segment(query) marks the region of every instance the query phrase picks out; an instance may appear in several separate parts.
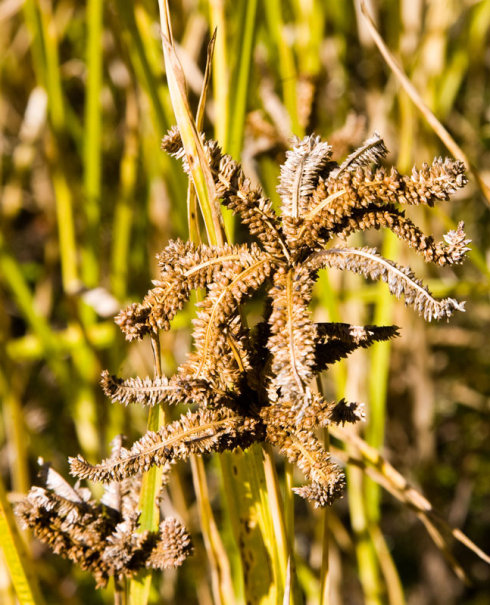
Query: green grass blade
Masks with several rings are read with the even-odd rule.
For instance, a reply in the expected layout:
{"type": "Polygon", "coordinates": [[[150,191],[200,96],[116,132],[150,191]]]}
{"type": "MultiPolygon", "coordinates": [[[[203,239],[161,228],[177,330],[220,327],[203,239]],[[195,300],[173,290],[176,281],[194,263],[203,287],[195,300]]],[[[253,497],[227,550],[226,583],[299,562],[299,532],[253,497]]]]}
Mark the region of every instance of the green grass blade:
{"type": "Polygon", "coordinates": [[[101,186],[101,164],[102,154],[101,145],[102,127],[101,112],[102,64],[103,55],[101,51],[102,45],[103,17],[104,0],[89,0],[87,7],[87,22],[88,30],[87,53],[87,96],[85,108],[84,163],[84,209],[86,221],[86,228],[82,256],[82,266],[84,283],[88,287],[93,287],[98,283],[99,261],[97,240],[100,218],[101,186]]]}
{"type": "Polygon", "coordinates": [[[160,16],[163,33],[162,39],[168,85],[172,103],[183,145],[205,223],[209,243],[213,245],[224,243],[214,182],[210,169],[206,161],[199,134],[187,100],[184,74],[172,43],[172,37],[168,4],[162,0],[159,0],[160,16]]]}
{"type": "MultiPolygon", "coordinates": [[[[159,467],[153,467],[143,475],[139,504],[141,515],[139,520],[140,526],[140,531],[156,531],[158,528],[160,515],[157,504],[156,499],[161,487],[163,470],[159,467]]],[[[144,605],[148,602],[151,586],[152,573],[150,571],[139,574],[129,582],[129,605],[144,605]]],[[[165,424],[165,416],[162,406],[155,406],[150,410],[148,420],[148,431],[156,431],[165,424]]]]}
{"type": "MultiPolygon", "coordinates": [[[[366,441],[372,446],[378,449],[382,448],[384,443],[386,416],[386,409],[390,360],[391,342],[375,342],[370,348],[370,368],[368,388],[369,398],[369,420],[366,429],[366,441]]],[[[391,325],[395,301],[385,284],[377,284],[378,292],[374,317],[373,325],[391,325]]],[[[378,523],[380,519],[380,487],[374,482],[366,478],[365,494],[367,511],[371,523],[378,523]]],[[[396,259],[400,248],[400,242],[393,233],[386,231],[382,253],[385,258],[396,259]]]]}
{"type": "Polygon", "coordinates": [[[239,161],[242,152],[246,110],[252,63],[252,57],[256,26],[256,22],[257,0],[250,0],[245,2],[245,11],[243,28],[241,32],[240,42],[233,54],[238,58],[238,66],[231,90],[232,95],[231,112],[233,116],[229,126],[229,132],[227,137],[225,150],[235,159],[239,161]]]}
{"type": "Polygon", "coordinates": [[[44,601],[37,585],[37,581],[30,568],[28,556],[14,518],[11,507],[7,499],[7,495],[2,481],[0,478],[0,545],[3,551],[12,582],[14,586],[20,605],[43,605],[44,601]]]}
{"type": "Polygon", "coordinates": [[[271,40],[277,49],[279,68],[279,75],[282,87],[283,101],[290,117],[292,133],[300,137],[305,133],[299,122],[297,102],[297,73],[293,51],[284,32],[284,23],[282,13],[282,8],[280,0],[269,0],[264,6],[271,40]]]}
{"type": "MultiPolygon", "coordinates": [[[[228,147],[229,129],[230,122],[229,117],[229,110],[230,84],[227,39],[227,22],[225,16],[225,2],[218,0],[210,0],[209,5],[210,21],[211,31],[216,31],[216,51],[213,55],[213,68],[212,73],[214,102],[217,119],[215,121],[215,137],[226,151],[228,147]]],[[[232,120],[235,121],[235,115],[232,120]]]]}

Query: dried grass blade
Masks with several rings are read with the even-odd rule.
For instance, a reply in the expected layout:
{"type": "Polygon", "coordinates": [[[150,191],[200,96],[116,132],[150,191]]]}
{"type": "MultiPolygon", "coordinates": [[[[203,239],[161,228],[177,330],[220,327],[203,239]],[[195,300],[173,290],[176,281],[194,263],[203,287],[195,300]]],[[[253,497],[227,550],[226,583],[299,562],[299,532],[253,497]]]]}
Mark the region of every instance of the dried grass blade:
{"type": "Polygon", "coordinates": [[[162,41],[169,91],[178,126],[191,174],[205,222],[209,244],[224,244],[221,222],[221,217],[217,204],[217,197],[213,177],[206,159],[195,121],[191,113],[187,99],[185,77],[174,47],[171,42],[172,38],[168,2],[164,0],[159,0],[160,15],[163,33],[162,41]]]}
{"type": "MultiPolygon", "coordinates": [[[[234,597],[229,558],[220,535],[210,501],[204,462],[200,455],[192,454],[190,458],[194,488],[199,509],[200,523],[203,540],[209,562],[212,585],[213,595],[217,605],[226,605],[234,602],[234,597]]],[[[196,124],[198,132],[202,130],[208,89],[211,77],[211,66],[215,48],[216,34],[216,29],[208,45],[204,80],[196,115],[196,124]]],[[[197,211],[197,203],[196,190],[189,180],[187,200],[189,239],[198,245],[201,241],[197,211]]],[[[202,299],[197,291],[197,300],[202,299]]]]}
{"type": "Polygon", "coordinates": [[[366,25],[375,43],[386,62],[395,75],[403,88],[437,135],[448,149],[456,158],[461,160],[469,167],[483,194],[487,204],[490,204],[490,188],[484,181],[476,167],[472,164],[465,153],[425,103],[419,93],[401,68],[388,48],[377,29],[368,11],[365,1],[361,0],[361,10],[365,18],[366,25]]]}
{"type": "Polygon", "coordinates": [[[438,512],[434,510],[431,504],[421,493],[411,486],[408,482],[377,450],[353,433],[332,425],[329,429],[331,434],[340,441],[347,442],[355,448],[355,452],[348,453],[337,448],[332,448],[336,455],[359,467],[400,501],[407,504],[416,511],[418,515],[423,515],[425,519],[424,524],[429,523],[433,526],[436,522],[440,527],[473,552],[486,563],[490,565],[490,557],[460,530],[450,526],[438,512]]]}

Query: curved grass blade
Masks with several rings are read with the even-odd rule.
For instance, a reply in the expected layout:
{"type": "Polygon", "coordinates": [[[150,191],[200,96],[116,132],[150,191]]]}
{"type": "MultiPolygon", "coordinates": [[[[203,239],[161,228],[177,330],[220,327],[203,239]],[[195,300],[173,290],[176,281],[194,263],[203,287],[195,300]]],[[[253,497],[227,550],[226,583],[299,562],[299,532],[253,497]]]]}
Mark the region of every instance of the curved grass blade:
{"type": "Polygon", "coordinates": [[[0,480],[0,544],[3,551],[13,585],[20,605],[43,605],[44,601],[37,585],[37,580],[30,569],[29,560],[12,512],[3,484],[2,480],[0,480]]]}

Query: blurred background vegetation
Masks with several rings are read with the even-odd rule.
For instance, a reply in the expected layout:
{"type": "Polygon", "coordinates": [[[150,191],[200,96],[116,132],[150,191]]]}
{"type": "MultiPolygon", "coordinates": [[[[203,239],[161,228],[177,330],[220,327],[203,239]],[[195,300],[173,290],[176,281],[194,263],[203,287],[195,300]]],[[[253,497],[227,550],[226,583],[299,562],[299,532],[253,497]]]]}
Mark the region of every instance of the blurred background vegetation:
{"type": "MultiPolygon", "coordinates": [[[[49,460],[58,471],[67,474],[67,456],[80,452],[94,462],[107,455],[111,438],[122,432],[132,441],[146,430],[145,410],[110,406],[97,385],[102,368],[127,376],[152,374],[149,343],[126,344],[111,318],[126,302],[140,300],[157,274],[154,256],[173,237],[187,238],[186,180],[179,165],[159,151],[161,138],[174,121],[166,86],[156,0],[1,0],[0,5],[0,397],[0,472],[13,502],[35,482],[37,456],[49,460]]],[[[388,296],[385,284],[367,284],[352,276],[333,274],[319,280],[314,311],[318,318],[358,323],[394,323],[401,327],[401,338],[359,352],[325,379],[325,392],[367,402],[368,420],[364,435],[446,518],[484,548],[490,544],[490,393],[489,214],[487,202],[472,179],[458,199],[434,209],[416,208],[412,216],[438,238],[462,219],[473,245],[469,260],[461,267],[430,271],[383,232],[364,236],[369,243],[382,247],[388,257],[408,261],[437,294],[467,300],[467,311],[445,324],[428,324],[388,296]]],[[[205,127],[275,199],[278,172],[291,134],[317,133],[333,144],[338,159],[376,129],[383,135],[391,152],[389,162],[406,171],[447,151],[404,92],[374,46],[356,3],[313,0],[170,1],[174,34],[188,82],[191,105],[197,107],[210,32],[219,27],[205,127]]],[[[330,520],[330,603],[485,604],[490,593],[489,568],[471,552],[456,544],[452,552],[473,582],[468,587],[455,576],[413,512],[365,480],[360,470],[349,469],[347,497],[334,505],[330,520]]],[[[490,0],[374,0],[369,4],[380,32],[429,107],[446,126],[486,180],[490,183],[490,0]]],[[[163,603],[213,603],[189,468],[178,465],[163,501],[164,512],[180,515],[195,535],[196,555],[178,572],[167,572],[154,584],[152,600],[163,603]]],[[[95,593],[92,579],[34,542],[29,547],[46,602],[74,605],[111,602],[110,590],[95,593]]],[[[321,514],[295,499],[298,582],[309,603],[318,602],[321,560],[321,514]]],[[[224,509],[217,460],[205,461],[211,500],[234,573],[238,573],[237,551],[224,509]]],[[[166,373],[171,373],[190,348],[190,305],[162,340],[166,373]]],[[[6,568],[0,561],[0,603],[15,603],[6,568]]],[[[236,240],[245,236],[235,225],[236,240]]]]}

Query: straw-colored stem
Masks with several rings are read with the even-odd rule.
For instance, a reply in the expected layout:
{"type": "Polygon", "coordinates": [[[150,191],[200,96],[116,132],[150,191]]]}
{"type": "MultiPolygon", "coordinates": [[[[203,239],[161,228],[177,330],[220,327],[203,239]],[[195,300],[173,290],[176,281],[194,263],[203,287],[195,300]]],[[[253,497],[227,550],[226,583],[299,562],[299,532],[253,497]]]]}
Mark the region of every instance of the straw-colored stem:
{"type": "Polygon", "coordinates": [[[274,462],[272,448],[268,445],[263,445],[263,464],[266,482],[268,498],[268,505],[272,519],[274,529],[277,573],[276,578],[280,582],[279,586],[283,594],[288,590],[290,594],[290,598],[294,594],[295,578],[295,568],[293,547],[294,535],[294,527],[290,527],[291,534],[287,534],[283,501],[281,495],[279,484],[274,462]]]}
{"type": "MultiPolygon", "coordinates": [[[[139,503],[141,513],[139,521],[141,531],[154,531],[158,529],[160,515],[157,503],[157,497],[161,488],[163,471],[161,467],[153,467],[143,475],[139,503]]],[[[150,594],[152,571],[140,572],[131,582],[130,580],[129,591],[129,605],[146,605],[150,594]]],[[[147,427],[148,431],[156,431],[165,424],[165,414],[163,408],[161,405],[150,408],[147,427]]],[[[158,377],[162,375],[161,368],[160,349],[158,337],[153,337],[151,341],[154,361],[154,374],[158,377]]]]}
{"type": "MultiPolygon", "coordinates": [[[[202,457],[198,455],[191,455],[190,459],[194,488],[199,509],[200,523],[201,530],[210,568],[214,600],[217,605],[231,605],[234,601],[234,594],[229,561],[221,539],[210,503],[209,491],[207,483],[204,463],[202,457]]],[[[189,182],[187,193],[187,215],[188,223],[189,239],[196,244],[201,244],[201,239],[199,228],[197,200],[196,192],[191,182],[189,182]]],[[[204,118],[208,87],[210,81],[212,58],[214,54],[216,35],[213,34],[208,49],[206,66],[203,85],[196,115],[196,130],[201,131],[204,118]]],[[[199,290],[196,294],[197,302],[203,299],[199,290]]]]}
{"type": "MultiPolygon", "coordinates": [[[[320,584],[320,597],[319,601],[320,605],[328,605],[330,601],[329,593],[330,587],[330,565],[329,561],[330,555],[330,534],[329,521],[330,511],[329,507],[325,507],[322,516],[322,558],[320,584]]],[[[326,451],[330,451],[330,440],[328,430],[326,427],[323,431],[323,439],[326,451]]]]}
{"type": "Polygon", "coordinates": [[[361,7],[367,27],[372,36],[375,43],[386,62],[397,78],[401,85],[410,97],[436,134],[455,158],[459,159],[465,163],[471,171],[487,203],[490,204],[490,187],[483,179],[480,173],[468,158],[468,157],[447,130],[436,117],[423,100],[420,94],[400,67],[386,45],[369,14],[364,0],[361,0],[361,7]]]}
{"type": "Polygon", "coordinates": [[[201,529],[210,567],[213,594],[216,605],[232,605],[235,601],[228,558],[220,537],[211,507],[203,460],[200,456],[194,455],[190,457],[194,485],[199,511],[201,529]]]}
{"type": "Polygon", "coordinates": [[[362,472],[355,468],[348,466],[346,471],[348,482],[349,497],[348,501],[351,521],[356,540],[355,546],[358,564],[359,574],[362,586],[366,605],[382,605],[382,597],[380,587],[380,582],[377,558],[374,547],[369,535],[369,522],[363,497],[363,476],[362,472]]]}
{"type": "Polygon", "coordinates": [[[210,23],[211,27],[216,33],[216,51],[213,55],[213,88],[216,118],[215,121],[215,137],[225,150],[228,146],[229,128],[229,100],[230,94],[229,79],[229,65],[227,47],[227,30],[225,14],[225,0],[209,0],[210,23]]]}
{"type": "MultiPolygon", "coordinates": [[[[370,348],[370,370],[368,382],[369,406],[369,417],[366,429],[366,441],[374,447],[379,449],[383,447],[385,433],[387,397],[390,361],[391,343],[387,342],[375,342],[370,348]]],[[[392,321],[392,316],[394,305],[394,300],[385,284],[377,284],[377,297],[373,324],[378,325],[390,325],[392,321]]],[[[378,523],[380,519],[380,498],[379,487],[367,479],[365,487],[366,508],[370,523],[378,523]]],[[[396,260],[400,246],[398,239],[391,232],[387,231],[384,238],[382,253],[383,257],[396,260]]]]}
{"type": "Polygon", "coordinates": [[[130,239],[133,216],[133,201],[136,183],[139,145],[137,132],[138,120],[138,108],[134,92],[129,87],[126,93],[126,129],[123,153],[120,170],[120,193],[117,198],[113,226],[111,269],[111,280],[112,292],[118,299],[123,300],[126,295],[130,248],[130,239]]]}
{"type": "Polygon", "coordinates": [[[184,74],[172,43],[172,36],[169,7],[167,0],[159,0],[160,19],[162,30],[162,42],[166,68],[168,86],[173,107],[181,136],[191,175],[205,223],[209,243],[213,245],[220,244],[224,242],[214,182],[209,165],[207,164],[202,144],[195,122],[191,113],[186,95],[186,87],[184,74]]]}

